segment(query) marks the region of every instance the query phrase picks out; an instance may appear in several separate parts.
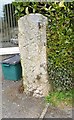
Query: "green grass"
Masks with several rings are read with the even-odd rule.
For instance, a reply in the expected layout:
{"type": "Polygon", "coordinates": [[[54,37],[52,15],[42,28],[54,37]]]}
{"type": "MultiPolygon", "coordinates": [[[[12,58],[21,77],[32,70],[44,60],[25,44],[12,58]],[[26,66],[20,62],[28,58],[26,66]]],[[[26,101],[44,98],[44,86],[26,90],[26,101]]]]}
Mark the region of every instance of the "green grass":
{"type": "Polygon", "coordinates": [[[72,90],[68,91],[64,92],[66,91],[54,91],[48,94],[50,95],[46,96],[46,98],[45,98],[48,103],[50,103],[55,106],[61,106],[62,108],[62,104],[64,106],[72,106],[72,101],[74,97],[74,93],[73,95],[74,91],[74,90],[72,90]]]}

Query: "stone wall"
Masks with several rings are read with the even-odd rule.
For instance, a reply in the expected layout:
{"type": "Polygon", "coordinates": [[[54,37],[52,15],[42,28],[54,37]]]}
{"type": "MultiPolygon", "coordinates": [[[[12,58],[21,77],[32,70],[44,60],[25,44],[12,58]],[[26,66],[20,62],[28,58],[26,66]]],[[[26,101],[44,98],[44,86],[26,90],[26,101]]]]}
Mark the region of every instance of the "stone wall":
{"type": "Polygon", "coordinates": [[[50,86],[48,80],[47,70],[47,66],[46,49],[46,30],[47,18],[40,14],[36,13],[37,14],[33,14],[25,15],[25,16],[20,18],[18,22],[19,33],[18,38],[19,42],[19,46],[21,58],[22,68],[23,74],[22,72],[23,78],[24,89],[26,93],[30,93],[34,96],[38,97],[42,97],[47,95],[50,89],[50,86]]]}

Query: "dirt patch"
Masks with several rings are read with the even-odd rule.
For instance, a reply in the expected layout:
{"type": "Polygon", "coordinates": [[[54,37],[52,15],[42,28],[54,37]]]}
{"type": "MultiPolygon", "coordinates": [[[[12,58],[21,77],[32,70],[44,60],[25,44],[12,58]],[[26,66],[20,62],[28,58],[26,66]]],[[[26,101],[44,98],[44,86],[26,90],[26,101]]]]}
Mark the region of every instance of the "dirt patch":
{"type": "Polygon", "coordinates": [[[7,98],[9,100],[13,102],[17,101],[18,97],[17,95],[18,91],[18,88],[17,88],[13,86],[14,87],[9,88],[5,91],[5,95],[7,98]]]}

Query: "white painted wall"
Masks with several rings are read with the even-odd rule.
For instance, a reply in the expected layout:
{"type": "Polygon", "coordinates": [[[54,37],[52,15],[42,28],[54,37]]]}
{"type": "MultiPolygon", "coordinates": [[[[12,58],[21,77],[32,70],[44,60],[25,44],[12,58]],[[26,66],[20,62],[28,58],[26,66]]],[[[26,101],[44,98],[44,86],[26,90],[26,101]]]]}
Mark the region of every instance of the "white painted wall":
{"type": "Polygon", "coordinates": [[[0,55],[6,55],[9,54],[7,55],[11,54],[15,54],[20,53],[19,48],[20,47],[9,47],[7,48],[0,48],[0,55]]]}

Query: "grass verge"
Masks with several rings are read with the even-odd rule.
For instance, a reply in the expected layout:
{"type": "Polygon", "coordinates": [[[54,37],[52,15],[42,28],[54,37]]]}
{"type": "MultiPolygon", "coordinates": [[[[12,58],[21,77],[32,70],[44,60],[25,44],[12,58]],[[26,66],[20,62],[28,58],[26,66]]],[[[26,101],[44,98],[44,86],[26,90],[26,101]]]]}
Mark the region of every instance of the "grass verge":
{"type": "Polygon", "coordinates": [[[74,93],[73,95],[74,91],[74,90],[69,90],[71,91],[54,91],[48,94],[50,95],[46,96],[46,98],[45,98],[47,102],[55,106],[63,108],[66,107],[70,107],[74,106],[73,103],[74,93]]]}

